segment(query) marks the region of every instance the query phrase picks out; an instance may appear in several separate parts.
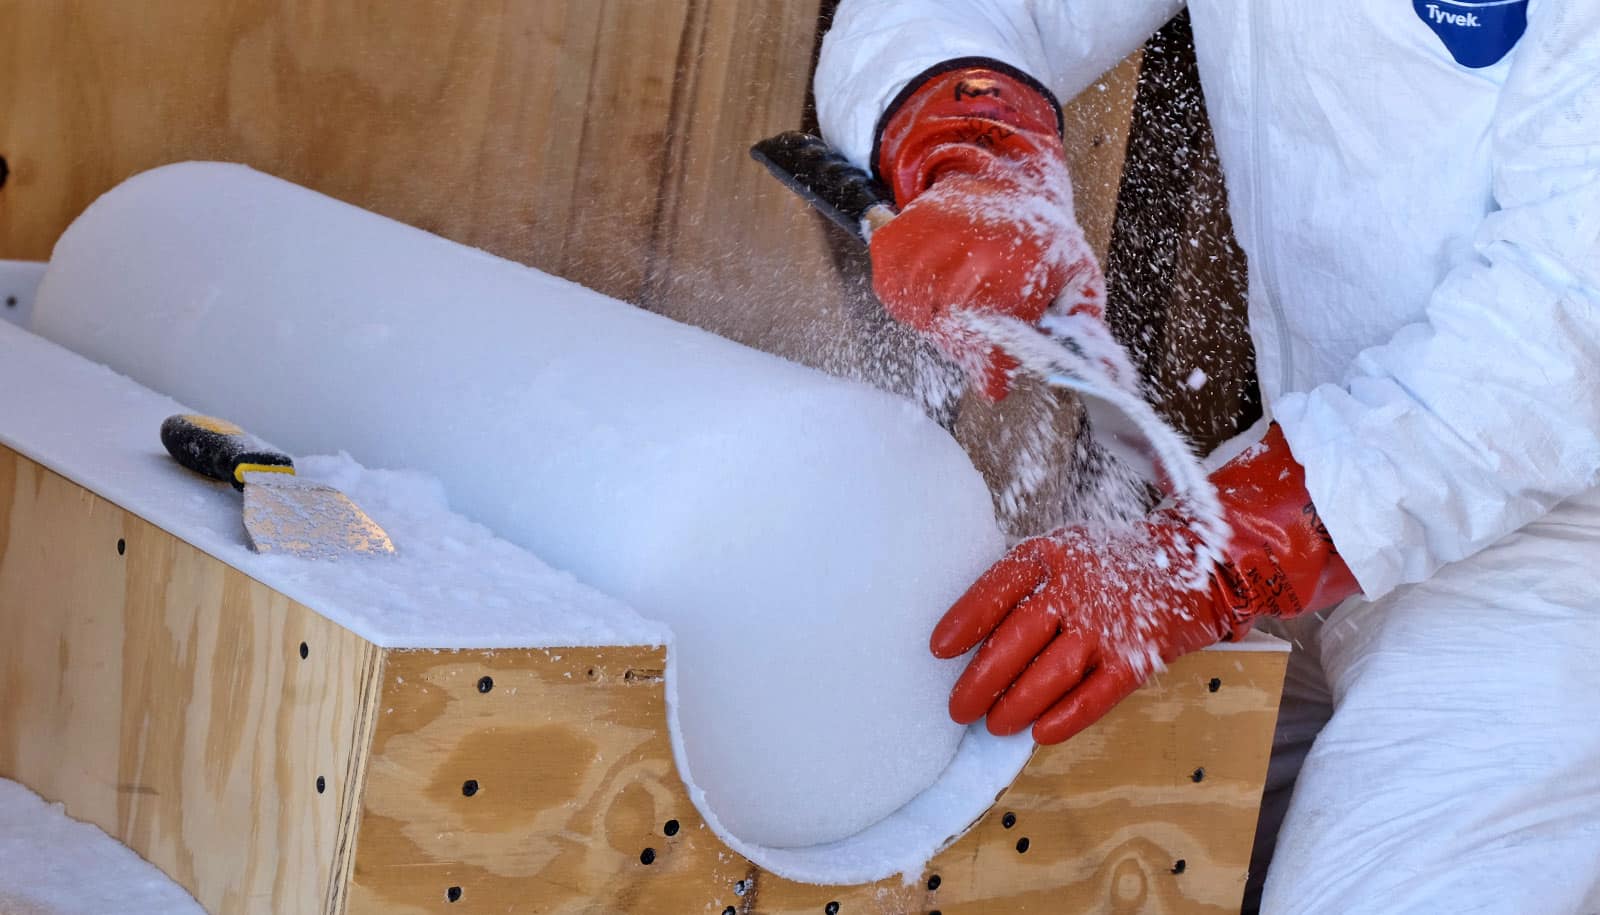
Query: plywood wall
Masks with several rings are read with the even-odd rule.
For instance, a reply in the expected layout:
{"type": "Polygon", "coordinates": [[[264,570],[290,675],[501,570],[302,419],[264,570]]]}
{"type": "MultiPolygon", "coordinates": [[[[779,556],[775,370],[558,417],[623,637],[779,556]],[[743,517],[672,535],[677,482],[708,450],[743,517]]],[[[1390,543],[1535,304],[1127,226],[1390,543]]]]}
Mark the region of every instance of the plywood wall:
{"type": "MultiPolygon", "coordinates": [[[[0,0],[0,150],[12,172],[0,195],[0,258],[45,259],[61,230],[97,195],[135,172],[174,161],[202,158],[238,160],[374,211],[771,349],[806,355],[794,335],[839,311],[844,293],[819,220],[745,156],[751,141],[802,123],[819,23],[819,0],[577,0],[554,2],[284,0],[101,2],[97,0],[0,0]]],[[[1134,73],[1128,69],[1074,111],[1083,128],[1073,133],[1085,222],[1103,250],[1109,234],[1134,73]]]]}
{"type": "Polygon", "coordinates": [[[0,446],[0,778],[14,779],[139,852],[215,912],[342,912],[373,714],[365,687],[376,679],[381,651],[325,618],[10,450],[0,446]]]}
{"type": "Polygon", "coordinates": [[[673,257],[717,258],[712,238],[769,239],[802,246],[816,228],[772,199],[746,201],[751,174],[724,174],[751,139],[796,124],[804,102],[817,4],[690,0],[595,0],[591,2],[351,2],[347,0],[87,2],[0,1],[0,151],[13,171],[0,196],[0,257],[45,259],[59,231],[97,195],[134,172],[191,157],[238,160],[369,209],[637,302],[649,297],[651,284],[678,273],[673,257]]]}

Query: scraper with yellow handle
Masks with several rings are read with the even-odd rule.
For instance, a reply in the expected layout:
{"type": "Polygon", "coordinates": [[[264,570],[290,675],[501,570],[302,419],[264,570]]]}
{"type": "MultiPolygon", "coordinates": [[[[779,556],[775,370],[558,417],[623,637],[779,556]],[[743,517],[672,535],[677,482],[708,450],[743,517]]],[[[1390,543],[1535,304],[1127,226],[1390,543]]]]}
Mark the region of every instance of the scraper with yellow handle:
{"type": "Polygon", "coordinates": [[[214,480],[229,483],[243,492],[243,522],[252,549],[262,554],[279,553],[314,559],[335,559],[348,556],[390,554],[396,550],[387,533],[350,499],[332,487],[298,478],[290,457],[267,446],[231,422],[201,415],[183,414],[167,417],[160,429],[161,442],[179,465],[214,480]]]}

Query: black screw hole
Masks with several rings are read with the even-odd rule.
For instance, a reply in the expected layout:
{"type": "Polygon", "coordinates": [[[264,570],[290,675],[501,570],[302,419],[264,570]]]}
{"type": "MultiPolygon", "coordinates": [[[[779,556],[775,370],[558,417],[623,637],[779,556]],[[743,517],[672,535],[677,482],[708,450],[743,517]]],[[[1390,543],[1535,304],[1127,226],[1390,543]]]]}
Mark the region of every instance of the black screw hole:
{"type": "Polygon", "coordinates": [[[599,674],[596,668],[591,667],[586,670],[586,677],[591,680],[594,680],[598,678],[599,674]]]}
{"type": "Polygon", "coordinates": [[[641,853],[640,858],[641,863],[647,865],[653,864],[656,859],[656,853],[654,849],[646,847],[641,853]]]}
{"type": "Polygon", "coordinates": [[[477,688],[480,693],[485,694],[489,693],[494,688],[494,681],[492,677],[487,675],[480,678],[477,683],[477,688]]]}
{"type": "Polygon", "coordinates": [[[928,913],[928,915],[942,915],[942,912],[939,910],[933,910],[928,913]]]}
{"type": "Polygon", "coordinates": [[[446,894],[447,901],[453,903],[459,901],[462,895],[462,889],[458,886],[452,886],[447,889],[446,894]]]}
{"type": "Polygon", "coordinates": [[[941,877],[936,874],[929,877],[927,884],[928,890],[933,891],[937,890],[940,886],[942,882],[941,877]]]}
{"type": "Polygon", "coordinates": [[[10,169],[6,159],[2,156],[0,156],[0,187],[3,187],[9,174],[10,169]]]}
{"type": "Polygon", "coordinates": [[[479,787],[478,781],[474,779],[468,779],[463,783],[462,790],[463,795],[467,797],[471,797],[478,793],[479,787]]]}
{"type": "Polygon", "coordinates": [[[840,904],[836,901],[831,901],[825,906],[825,910],[826,915],[836,915],[840,910],[840,904]]]}
{"type": "Polygon", "coordinates": [[[732,906],[727,906],[723,911],[723,915],[738,915],[736,908],[732,906]]]}
{"type": "Polygon", "coordinates": [[[1220,689],[1222,682],[1220,678],[1211,678],[1208,684],[1208,691],[1214,693],[1220,689]]]}
{"type": "Polygon", "coordinates": [[[1026,837],[1021,837],[1016,844],[1016,849],[1019,854],[1027,852],[1030,846],[1030,840],[1026,837]]]}
{"type": "Polygon", "coordinates": [[[324,777],[319,775],[316,779],[315,786],[317,793],[320,794],[324,793],[326,789],[326,781],[324,777]]]}
{"type": "Polygon", "coordinates": [[[301,659],[307,659],[309,652],[309,648],[306,642],[301,642],[299,645],[299,655],[301,659]]]}
{"type": "Polygon", "coordinates": [[[1015,826],[1017,819],[1016,815],[1011,812],[1007,812],[1002,819],[1002,824],[1005,829],[1010,829],[1015,826]]]}
{"type": "Polygon", "coordinates": [[[1182,874],[1186,869],[1186,859],[1177,859],[1174,863],[1171,869],[1171,873],[1175,874],[1182,874]]]}
{"type": "Polygon", "coordinates": [[[13,295],[14,296],[7,296],[5,302],[6,306],[10,308],[15,308],[18,303],[17,297],[13,295]]]}
{"type": "Polygon", "coordinates": [[[118,556],[125,555],[126,551],[126,540],[119,538],[116,545],[118,556]]]}
{"type": "Polygon", "coordinates": [[[675,819],[670,819],[664,824],[663,831],[665,835],[669,837],[674,836],[680,831],[680,823],[675,819]]]}
{"type": "Polygon", "coordinates": [[[748,884],[746,880],[739,880],[734,886],[734,891],[736,895],[742,897],[747,892],[748,884]]]}
{"type": "Polygon", "coordinates": [[[1197,767],[1192,773],[1190,777],[1193,782],[1198,783],[1203,781],[1206,775],[1204,767],[1197,767]]]}

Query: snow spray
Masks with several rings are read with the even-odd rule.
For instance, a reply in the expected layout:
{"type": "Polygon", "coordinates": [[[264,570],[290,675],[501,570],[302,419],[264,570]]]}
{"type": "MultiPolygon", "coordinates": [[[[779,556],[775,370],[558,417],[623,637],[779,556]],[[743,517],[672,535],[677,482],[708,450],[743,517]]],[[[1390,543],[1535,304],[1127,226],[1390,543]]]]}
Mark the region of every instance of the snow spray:
{"type": "MultiPolygon", "coordinates": [[[[963,330],[1006,352],[1019,363],[1018,372],[1037,378],[1053,389],[1070,391],[1112,409],[1139,432],[1157,470],[1159,488],[1188,521],[1197,546],[1192,556],[1177,558],[1184,583],[1191,588],[1204,587],[1213,564],[1222,558],[1229,534],[1217,494],[1188,443],[1148,405],[1127,354],[1098,318],[1082,314],[1050,314],[1035,328],[1013,317],[969,312],[959,318],[963,330]]],[[[1102,459],[1097,488],[1102,497],[1084,523],[1125,522],[1142,515],[1144,480],[1124,464],[1114,469],[1105,467],[1102,459]]]]}

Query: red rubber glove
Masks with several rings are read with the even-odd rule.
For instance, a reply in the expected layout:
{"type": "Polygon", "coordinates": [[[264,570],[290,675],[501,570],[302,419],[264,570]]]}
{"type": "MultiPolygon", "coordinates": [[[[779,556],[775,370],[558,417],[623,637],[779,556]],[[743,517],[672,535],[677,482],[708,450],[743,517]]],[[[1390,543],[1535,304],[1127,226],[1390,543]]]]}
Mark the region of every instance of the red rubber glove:
{"type": "Polygon", "coordinates": [[[921,83],[888,115],[876,154],[877,171],[893,192],[900,214],[870,236],[874,290],[893,318],[928,335],[995,400],[1004,397],[1017,362],[952,322],[951,314],[963,310],[998,312],[1035,324],[1059,297],[1062,311],[1103,316],[1104,284],[1101,271],[1076,222],[1056,103],[1041,89],[1021,78],[984,67],[968,67],[941,72],[921,83]]]}
{"type": "Polygon", "coordinates": [[[1330,606],[1357,592],[1357,583],[1337,552],[1306,491],[1303,472],[1274,423],[1264,439],[1211,475],[1232,532],[1224,557],[1212,565],[1204,589],[1187,589],[1181,579],[1199,544],[1180,512],[1171,508],[1106,538],[1077,527],[1021,542],[967,591],[938,623],[930,643],[935,656],[952,659],[985,642],[952,691],[949,714],[959,723],[970,723],[987,714],[990,732],[1014,734],[1033,724],[1033,737],[1042,744],[1062,742],[1092,724],[1140,685],[1152,671],[1186,653],[1245,634],[1258,616],[1290,617],[1330,606]]]}

